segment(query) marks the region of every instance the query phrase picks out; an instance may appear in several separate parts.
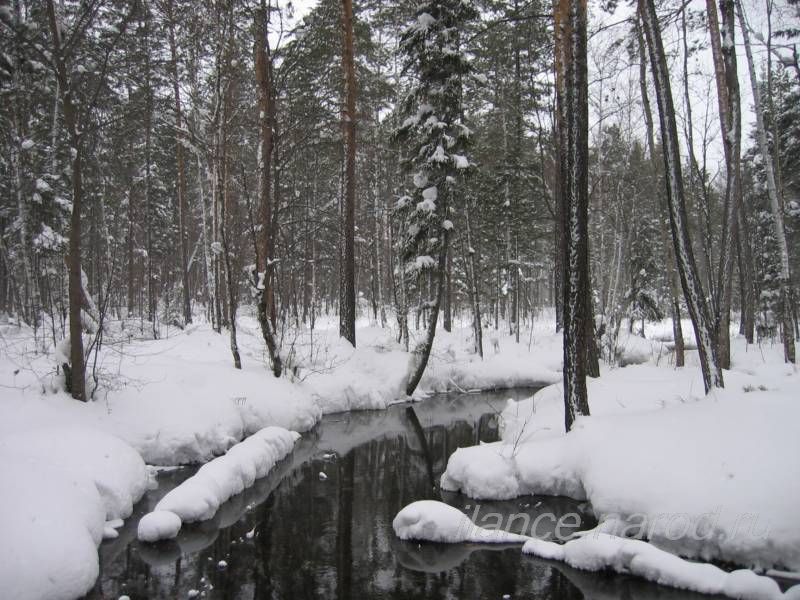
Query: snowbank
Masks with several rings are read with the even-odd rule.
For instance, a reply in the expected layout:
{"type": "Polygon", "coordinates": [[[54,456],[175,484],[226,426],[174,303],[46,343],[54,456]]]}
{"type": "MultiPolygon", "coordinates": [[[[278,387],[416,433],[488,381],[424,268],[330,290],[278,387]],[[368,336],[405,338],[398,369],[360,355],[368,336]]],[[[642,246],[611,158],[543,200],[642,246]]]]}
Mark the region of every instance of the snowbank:
{"type": "Polygon", "coordinates": [[[506,499],[522,494],[565,495],[590,502],[595,515],[605,523],[606,531],[650,540],[662,549],[684,556],[727,561],[750,567],[800,569],[800,522],[797,518],[797,500],[800,496],[800,439],[795,428],[800,419],[800,384],[794,369],[777,360],[764,362],[759,353],[744,354],[738,345],[733,370],[725,373],[727,388],[705,398],[695,368],[678,370],[645,365],[610,371],[588,385],[592,417],[580,419],[571,433],[564,435],[562,393],[559,385],[543,389],[531,399],[509,404],[503,414],[503,442],[458,450],[450,458],[441,486],[479,498],[506,499]]]}
{"type": "Polygon", "coordinates": [[[143,494],[150,481],[148,470],[136,451],[118,438],[99,431],[85,428],[48,427],[0,437],[0,480],[5,484],[0,499],[0,578],[3,596],[18,600],[76,598],[90,590],[99,572],[97,548],[105,535],[113,535],[113,528],[131,514],[133,505],[143,494]]]}
{"type": "MultiPolygon", "coordinates": [[[[355,349],[347,342],[338,337],[338,329],[321,329],[315,333],[316,354],[303,358],[299,376],[324,413],[364,409],[382,409],[405,396],[406,379],[409,372],[409,355],[397,342],[393,330],[374,327],[364,327],[357,330],[358,345],[355,349]]],[[[561,376],[561,336],[552,333],[552,323],[539,323],[534,329],[535,337],[526,337],[519,345],[508,334],[486,330],[483,360],[473,352],[470,330],[465,329],[448,332],[438,329],[428,366],[419,385],[419,395],[435,392],[537,387],[558,381],[561,376]]],[[[412,348],[422,332],[412,332],[412,348]]]]}
{"type": "Polygon", "coordinates": [[[738,599],[743,598],[765,600],[793,597],[800,589],[783,594],[775,581],[767,577],[757,575],[749,570],[737,570],[730,573],[710,564],[689,562],[640,540],[626,539],[602,533],[591,532],[580,538],[562,545],[538,539],[530,539],[523,547],[523,553],[533,554],[546,559],[562,561],[575,568],[593,571],[609,569],[619,573],[629,573],[663,585],[708,594],[719,594],[738,599]]]}
{"type": "Polygon", "coordinates": [[[233,496],[252,486],[256,479],[263,477],[282,459],[290,452],[300,435],[279,427],[266,427],[235,446],[224,455],[202,466],[196,474],[168,493],[159,501],[154,510],[139,522],[138,535],[140,540],[148,542],[175,537],[183,522],[203,521],[212,518],[223,503],[233,496]]]}
{"type": "Polygon", "coordinates": [[[418,540],[434,542],[451,543],[471,542],[478,543],[523,543],[530,539],[529,537],[500,530],[490,530],[476,525],[463,513],[453,506],[433,500],[421,500],[409,504],[398,513],[392,523],[396,535],[402,540],[418,540]]]}
{"type": "Polygon", "coordinates": [[[17,387],[0,398],[0,433],[19,431],[43,424],[57,426],[64,423],[101,429],[122,438],[137,450],[148,464],[163,465],[202,463],[222,454],[233,445],[262,428],[273,425],[296,431],[307,431],[320,419],[320,409],[307,391],[285,378],[275,379],[264,366],[257,338],[242,334],[242,371],[232,367],[227,340],[204,325],[194,325],[167,339],[108,343],[101,354],[99,364],[103,384],[92,403],[75,402],[59,389],[60,375],[41,376],[54,365],[52,356],[39,355],[24,369],[19,368],[17,361],[31,358],[31,341],[20,334],[3,340],[18,345],[15,356],[0,356],[0,381],[17,387]]]}

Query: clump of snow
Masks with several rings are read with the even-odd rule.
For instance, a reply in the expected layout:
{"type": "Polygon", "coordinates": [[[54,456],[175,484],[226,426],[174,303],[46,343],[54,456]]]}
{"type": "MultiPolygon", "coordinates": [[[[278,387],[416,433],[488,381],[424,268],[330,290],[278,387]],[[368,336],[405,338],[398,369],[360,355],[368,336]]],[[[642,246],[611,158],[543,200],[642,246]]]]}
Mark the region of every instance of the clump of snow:
{"type": "Polygon", "coordinates": [[[409,504],[398,513],[392,523],[395,534],[402,540],[417,540],[448,543],[475,542],[482,543],[524,543],[529,537],[500,530],[491,530],[477,526],[463,513],[456,508],[441,502],[430,500],[421,500],[409,504]]]}
{"type": "MultiPolygon", "coordinates": [[[[266,427],[235,446],[224,455],[202,466],[197,473],[169,492],[159,501],[151,515],[160,512],[173,513],[181,523],[211,519],[225,501],[253,485],[256,479],[263,477],[292,450],[300,434],[278,427],[266,427]]],[[[162,530],[167,537],[173,537],[177,532],[174,519],[163,515],[151,519],[139,533],[139,540],[151,542],[164,538],[157,537],[162,530]],[[161,528],[164,523],[173,526],[161,528]]]]}
{"type": "Polygon", "coordinates": [[[160,540],[171,539],[177,536],[182,525],[181,518],[173,512],[164,510],[155,510],[143,516],[138,523],[137,536],[140,541],[149,542],[155,542],[160,540]]]}
{"type": "Polygon", "coordinates": [[[491,490],[491,498],[501,500],[513,498],[520,495],[519,482],[514,470],[514,460],[505,452],[507,445],[494,445],[495,451],[487,451],[485,446],[477,446],[458,449],[449,459],[447,472],[441,476],[441,489],[448,491],[460,491],[473,498],[483,498],[487,490],[491,490]]]}
{"type": "Polygon", "coordinates": [[[769,577],[760,576],[749,570],[737,570],[729,573],[711,564],[689,562],[643,541],[618,537],[604,533],[591,532],[579,538],[562,545],[539,539],[530,539],[523,547],[523,553],[536,555],[546,559],[562,561],[575,568],[593,571],[609,569],[619,573],[632,574],[662,585],[708,594],[719,594],[734,598],[749,598],[761,600],[779,599],[784,597],[777,583],[769,577]]]}

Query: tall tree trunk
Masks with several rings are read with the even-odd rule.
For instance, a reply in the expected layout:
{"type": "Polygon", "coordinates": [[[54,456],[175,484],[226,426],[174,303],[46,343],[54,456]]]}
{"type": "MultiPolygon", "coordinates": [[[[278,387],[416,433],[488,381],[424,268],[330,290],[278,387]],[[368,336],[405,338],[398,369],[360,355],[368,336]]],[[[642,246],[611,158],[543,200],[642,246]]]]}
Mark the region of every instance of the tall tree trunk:
{"type": "Polygon", "coordinates": [[[272,63],[268,40],[269,6],[262,0],[260,9],[256,11],[254,16],[255,54],[255,71],[258,94],[259,149],[258,148],[259,198],[258,220],[260,227],[259,232],[255,288],[258,293],[258,316],[274,375],[279,378],[283,368],[275,334],[273,289],[274,253],[273,219],[270,193],[272,164],[274,108],[272,94],[272,63]]]}
{"type": "Polygon", "coordinates": [[[712,55],[714,60],[722,138],[726,167],[726,182],[722,229],[719,254],[719,264],[714,299],[715,324],[720,366],[724,368],[730,368],[730,336],[729,331],[733,265],[733,250],[738,226],[737,211],[741,174],[740,164],[741,122],[738,79],[734,41],[735,30],[733,4],[732,0],[721,0],[722,32],[718,24],[716,0],[706,0],[709,31],[711,37],[712,55]]]}
{"type": "Polygon", "coordinates": [[[356,142],[356,84],[354,58],[353,23],[353,9],[352,0],[342,0],[343,51],[342,56],[345,85],[345,96],[343,120],[343,127],[345,150],[345,168],[343,220],[341,228],[343,254],[340,266],[340,280],[342,304],[340,308],[340,336],[346,338],[355,348],[356,344],[355,317],[355,245],[354,241],[355,219],[355,191],[356,181],[355,176],[356,142]]]}
{"type": "Polygon", "coordinates": [[[166,5],[167,11],[172,83],[174,97],[175,119],[175,143],[177,178],[177,203],[180,246],[180,268],[183,291],[182,295],[184,320],[187,324],[192,322],[191,305],[191,292],[189,284],[188,247],[187,217],[186,178],[185,172],[183,120],[179,81],[178,58],[175,29],[174,0],[168,0],[166,5]]]}
{"type": "Polygon", "coordinates": [[[776,184],[772,158],[767,142],[760,88],[756,74],[745,14],[740,0],[735,1],[743,36],[756,115],[757,139],[766,174],[768,193],[773,220],[774,233],[780,256],[780,279],[782,335],[786,362],[795,363],[795,335],[792,320],[791,283],[789,264],[789,254],[784,225],[781,191],[776,184]]]}
{"type": "MultiPolygon", "coordinates": [[[[667,275],[669,282],[671,317],[674,343],[675,363],[676,367],[683,367],[685,363],[685,347],[682,328],[679,292],[680,285],[676,271],[674,252],[667,241],[666,234],[663,227],[660,227],[661,241],[666,253],[667,275]]],[[[640,88],[645,117],[649,158],[652,164],[653,176],[653,191],[657,190],[658,186],[657,175],[658,171],[654,135],[654,122],[647,88],[646,71],[646,50],[640,18],[637,18],[637,28],[640,66],[640,88]]],[[[684,31],[684,80],[686,84],[687,103],[688,107],[688,71],[687,67],[688,51],[686,47],[685,22],[683,20],[684,31]]],[[[668,215],[669,211],[663,195],[659,194],[659,208],[661,219],[669,219],[668,215]]],[[[694,137],[689,133],[689,145],[694,137]]],[[[691,123],[686,126],[691,129],[691,123]]]]}
{"type": "Polygon", "coordinates": [[[47,9],[50,32],[52,39],[52,54],[61,97],[65,125],[69,134],[71,154],[72,211],[70,217],[70,229],[68,261],[68,277],[70,356],[69,390],[74,398],[85,402],[85,364],[82,333],[81,311],[83,296],[81,258],[81,213],[83,196],[82,167],[83,142],[77,109],[74,104],[69,70],[62,49],[62,28],[53,0],[47,0],[47,9]]]}
{"type": "Polygon", "coordinates": [[[476,253],[472,245],[470,206],[469,200],[466,206],[465,217],[467,242],[467,247],[464,253],[465,259],[465,270],[468,276],[468,286],[469,286],[473,317],[473,329],[476,353],[483,359],[482,327],[479,289],[477,279],[477,274],[476,253]]]}
{"type": "Polygon", "coordinates": [[[238,348],[236,319],[238,300],[236,272],[233,266],[232,255],[233,253],[228,241],[228,232],[235,216],[233,209],[234,201],[230,189],[229,181],[228,140],[227,123],[229,110],[230,96],[230,88],[226,93],[225,108],[222,114],[222,133],[220,143],[220,201],[220,232],[225,280],[228,296],[230,344],[235,369],[241,369],[241,360],[238,348]]]}
{"type": "Polygon", "coordinates": [[[695,331],[706,393],[716,387],[724,387],[722,373],[717,358],[715,339],[710,314],[707,307],[705,294],[700,281],[692,249],[687,220],[677,129],[670,82],[654,0],[639,0],[639,10],[647,42],[658,104],[666,175],[665,179],[672,235],[677,265],[686,301],[695,331]]]}
{"type": "Polygon", "coordinates": [[[587,0],[558,0],[555,16],[555,48],[557,107],[557,125],[560,153],[560,176],[564,215],[563,238],[564,261],[563,280],[564,359],[563,377],[566,431],[570,430],[577,416],[590,414],[586,384],[588,342],[587,338],[589,313],[587,298],[590,292],[588,260],[588,85],[587,62],[587,0]]]}

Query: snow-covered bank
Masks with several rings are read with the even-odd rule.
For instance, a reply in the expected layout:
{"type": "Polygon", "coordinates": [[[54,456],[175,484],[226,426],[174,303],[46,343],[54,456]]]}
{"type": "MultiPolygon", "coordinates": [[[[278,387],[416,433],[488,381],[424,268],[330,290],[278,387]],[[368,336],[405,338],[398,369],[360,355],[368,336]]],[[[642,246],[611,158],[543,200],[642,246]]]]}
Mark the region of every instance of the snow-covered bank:
{"type": "Polygon", "coordinates": [[[790,589],[784,594],[774,580],[745,569],[727,572],[711,564],[689,562],[643,541],[623,538],[602,533],[591,532],[582,537],[562,545],[538,539],[530,539],[523,547],[523,553],[533,554],[546,559],[562,561],[576,568],[589,571],[610,570],[620,573],[629,573],[666,586],[709,594],[718,594],[737,599],[767,600],[800,597],[800,587],[790,589]]]}
{"type": "Polygon", "coordinates": [[[300,434],[278,427],[266,427],[233,447],[225,454],[202,466],[197,473],[164,496],[154,509],[139,521],[138,536],[141,541],[151,542],[176,537],[182,523],[206,520],[212,518],[223,503],[233,496],[252,486],[255,480],[263,477],[282,459],[289,453],[300,434]]]}
{"type": "MultiPolygon", "coordinates": [[[[302,332],[284,346],[291,367],[289,376],[276,380],[265,366],[265,352],[256,321],[244,311],[238,326],[243,370],[232,368],[227,337],[213,332],[206,323],[162,332],[159,340],[136,339],[143,333],[135,321],[111,324],[95,367],[99,384],[93,402],[76,402],[63,391],[63,375],[57,370],[60,354],[27,327],[2,326],[0,352],[0,440],[7,452],[3,467],[20,485],[19,493],[6,486],[0,494],[5,519],[15,519],[7,528],[9,535],[0,539],[0,557],[10,557],[1,568],[16,569],[17,597],[48,595],[41,581],[50,581],[53,597],[76,597],[89,587],[97,574],[96,546],[107,527],[98,506],[119,503],[108,519],[130,515],[130,506],[141,494],[143,476],[126,466],[130,456],[139,466],[202,463],[224,454],[235,444],[270,425],[301,432],[311,429],[323,413],[362,408],[383,408],[401,398],[408,358],[389,328],[359,327],[357,351],[339,340],[337,327],[320,319],[318,330],[302,332]],[[106,457],[108,464],[86,461],[81,472],[72,476],[80,461],[53,465],[37,459],[35,468],[17,449],[46,429],[54,439],[66,439],[64,430],[86,430],[86,439],[101,438],[123,446],[125,451],[83,453],[106,457]],[[36,514],[53,514],[64,524],[41,533],[31,521],[36,514]],[[54,506],[61,496],[69,501],[54,506]]],[[[487,335],[485,362],[473,354],[467,330],[438,335],[429,371],[421,386],[422,392],[526,385],[557,380],[560,366],[559,337],[550,334],[552,323],[539,323],[533,334],[531,347],[516,344],[506,336],[487,335]]],[[[162,511],[161,517],[152,517],[153,536],[166,537],[178,531],[179,522],[162,511]]],[[[209,507],[229,497],[222,493],[209,507]]],[[[68,451],[47,454],[71,456],[68,451]]]]}
{"type": "Polygon", "coordinates": [[[784,594],[774,580],[745,569],[727,572],[711,564],[690,562],[643,541],[615,536],[602,531],[602,525],[562,544],[507,532],[501,529],[486,529],[477,525],[457,508],[437,501],[425,500],[414,502],[403,508],[393,520],[393,528],[399,540],[408,540],[455,544],[472,543],[505,543],[524,542],[523,553],[535,555],[545,559],[564,562],[574,568],[590,571],[609,570],[624,574],[632,574],[662,585],[708,594],[719,594],[738,599],[768,600],[800,597],[800,586],[784,594]]]}
{"type": "Polygon", "coordinates": [[[0,437],[0,481],[4,482],[0,498],[0,575],[3,597],[19,600],[75,598],[85,594],[93,585],[99,571],[97,547],[104,537],[114,537],[123,519],[130,515],[134,504],[144,493],[150,481],[149,473],[139,454],[122,440],[97,430],[66,426],[42,427],[0,437]]]}
{"type": "Polygon", "coordinates": [[[573,431],[564,436],[562,391],[556,384],[519,403],[510,402],[503,414],[503,442],[458,450],[451,456],[441,487],[480,498],[510,498],[520,494],[553,494],[588,500],[607,532],[648,539],[661,548],[683,556],[722,560],[750,567],[800,569],[800,520],[796,517],[800,491],[800,436],[796,435],[800,414],[800,378],[793,367],[782,364],[779,348],[745,349],[742,340],[735,340],[733,369],[725,374],[727,387],[705,398],[697,367],[679,369],[649,364],[608,371],[588,384],[592,417],[580,419],[573,431]]]}

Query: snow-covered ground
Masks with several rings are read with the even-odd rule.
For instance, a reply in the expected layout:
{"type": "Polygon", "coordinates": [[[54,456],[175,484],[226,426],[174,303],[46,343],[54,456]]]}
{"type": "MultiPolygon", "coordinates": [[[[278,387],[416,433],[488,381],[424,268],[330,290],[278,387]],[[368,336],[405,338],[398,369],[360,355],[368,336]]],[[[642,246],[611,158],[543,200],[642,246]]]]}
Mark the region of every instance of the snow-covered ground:
{"type": "MultiPolygon", "coordinates": [[[[75,402],[63,391],[63,375],[55,370],[61,359],[59,351],[24,327],[0,325],[0,467],[5,484],[0,495],[0,576],[4,593],[15,598],[74,598],[88,591],[98,574],[96,547],[129,513],[152,479],[146,465],[169,465],[207,462],[263,428],[274,426],[301,432],[311,429],[323,413],[354,409],[383,408],[401,398],[409,357],[397,343],[393,330],[360,324],[357,350],[338,338],[338,324],[320,319],[316,331],[296,334],[283,345],[293,367],[290,376],[275,380],[265,366],[265,351],[256,320],[246,313],[239,319],[239,341],[243,370],[233,369],[226,333],[216,334],[206,323],[161,332],[161,340],[142,340],[138,322],[111,323],[95,369],[100,383],[90,403],[75,402]]],[[[560,377],[560,337],[552,334],[552,322],[541,321],[519,346],[503,334],[486,333],[486,360],[474,355],[468,329],[437,335],[429,370],[421,384],[420,398],[432,391],[523,386],[553,382],[560,377]]],[[[181,524],[163,511],[151,519],[153,537],[169,536],[181,524]]]]}
{"type": "MultiPolygon", "coordinates": [[[[158,340],[137,339],[136,323],[112,324],[97,362],[99,385],[91,403],[75,402],[63,390],[63,376],[55,371],[58,352],[21,327],[3,326],[0,330],[0,464],[3,480],[15,482],[0,493],[0,580],[15,583],[2,591],[16,598],[73,598],[89,590],[97,574],[96,545],[114,532],[152,480],[148,465],[202,463],[223,455],[237,443],[269,426],[302,432],[311,429],[322,414],[344,410],[383,408],[402,398],[409,357],[397,343],[395,330],[360,324],[356,350],[339,339],[337,323],[320,319],[314,332],[302,331],[284,340],[289,376],[276,380],[265,367],[265,352],[256,321],[246,311],[238,321],[243,370],[233,369],[226,334],[218,335],[206,323],[173,330],[158,340]]],[[[553,333],[553,319],[544,318],[522,334],[519,345],[507,333],[485,330],[483,361],[473,353],[469,327],[437,334],[429,368],[421,384],[419,398],[433,391],[502,388],[550,384],[532,399],[509,404],[503,415],[503,443],[459,450],[452,457],[442,484],[480,498],[507,498],[523,493],[559,493],[589,500],[615,534],[643,519],[648,537],[664,549],[690,556],[725,559],[752,566],[799,568],[800,524],[792,511],[799,498],[800,436],[791,436],[800,415],[795,398],[800,396],[797,374],[780,361],[780,347],[744,348],[739,339],[734,344],[734,370],[726,374],[727,389],[705,399],[697,366],[676,370],[670,364],[668,327],[648,324],[649,341],[622,333],[617,361],[634,366],[605,369],[602,378],[590,384],[591,419],[583,419],[572,434],[564,437],[561,392],[561,337],[553,333]],[[654,517],[680,513],[698,516],[709,538],[690,543],[685,537],[669,540],[670,524],[654,517]]],[[[169,537],[184,520],[177,505],[157,513],[144,537],[169,537]]],[[[238,465],[230,489],[220,490],[215,507],[250,481],[250,467],[238,465]]]]}
{"type": "Polygon", "coordinates": [[[502,442],[457,450],[451,457],[441,483],[444,489],[460,490],[473,497],[490,499],[509,498],[522,494],[562,495],[589,501],[605,532],[652,541],[656,547],[687,557],[726,561],[749,567],[800,570],[800,521],[796,512],[800,498],[800,436],[796,433],[800,417],[800,379],[794,367],[783,363],[781,347],[747,347],[739,337],[733,343],[733,368],[725,373],[726,388],[704,396],[698,368],[692,364],[682,369],[650,363],[604,371],[601,378],[589,382],[590,417],[580,419],[573,430],[565,436],[562,389],[558,383],[543,389],[530,399],[508,405],[502,415],[502,442]]]}

